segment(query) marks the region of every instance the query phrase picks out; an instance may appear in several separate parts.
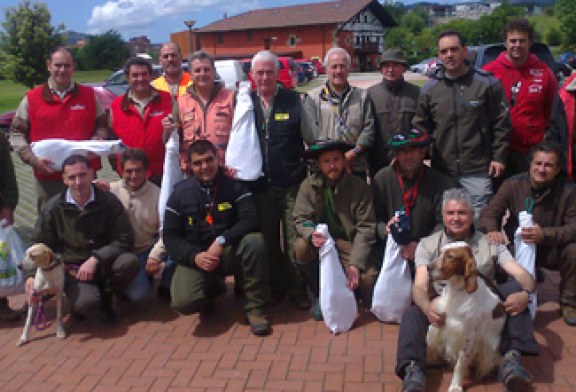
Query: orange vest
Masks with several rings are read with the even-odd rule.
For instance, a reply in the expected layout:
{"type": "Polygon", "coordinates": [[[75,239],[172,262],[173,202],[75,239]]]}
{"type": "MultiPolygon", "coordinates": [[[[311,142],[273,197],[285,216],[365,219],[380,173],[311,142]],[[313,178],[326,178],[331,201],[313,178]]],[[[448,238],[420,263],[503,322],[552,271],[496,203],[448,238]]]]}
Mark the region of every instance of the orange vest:
{"type": "Polygon", "coordinates": [[[234,108],[234,91],[217,86],[218,90],[214,97],[210,100],[204,109],[197,97],[191,93],[182,96],[178,99],[179,113],[179,120],[182,130],[182,140],[180,146],[180,162],[182,170],[186,172],[190,172],[187,162],[186,152],[190,144],[197,140],[203,139],[208,140],[213,143],[217,150],[220,166],[224,165],[225,152],[227,147],[233,120],[234,108]]]}
{"type": "MultiPolygon", "coordinates": [[[[179,84],[177,98],[185,94],[186,94],[187,88],[193,84],[191,78],[190,74],[183,71],[181,79],[179,84]]],[[[164,76],[161,76],[152,81],[152,86],[158,90],[167,92],[171,94],[169,86],[164,76]]]]}

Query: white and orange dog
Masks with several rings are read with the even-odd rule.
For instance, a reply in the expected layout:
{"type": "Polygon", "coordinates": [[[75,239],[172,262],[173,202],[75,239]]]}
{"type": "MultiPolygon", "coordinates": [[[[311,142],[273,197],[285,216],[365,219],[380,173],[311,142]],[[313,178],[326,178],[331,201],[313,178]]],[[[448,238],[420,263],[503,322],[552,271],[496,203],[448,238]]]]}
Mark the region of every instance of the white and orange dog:
{"type": "Polygon", "coordinates": [[[474,367],[476,379],[481,379],[500,363],[499,345],[502,331],[505,321],[504,311],[499,298],[487,285],[483,279],[479,278],[475,260],[467,243],[457,242],[444,246],[442,254],[433,267],[432,275],[434,279],[446,281],[446,285],[437,302],[436,311],[446,315],[445,323],[441,328],[430,324],[427,335],[428,359],[442,358],[454,366],[454,371],[448,392],[464,391],[462,385],[470,367],[474,367]]]}
{"type": "MultiPolygon", "coordinates": [[[[62,321],[62,307],[65,278],[65,271],[64,264],[56,258],[52,250],[42,243],[32,245],[25,251],[24,267],[27,269],[32,269],[36,267],[36,271],[34,283],[34,296],[55,295],[57,308],[56,322],[56,337],[63,340],[66,336],[62,321]]],[[[40,306],[36,301],[29,304],[26,322],[23,332],[17,344],[19,346],[26,344],[29,340],[29,335],[33,320],[33,316],[39,312],[40,306]]]]}

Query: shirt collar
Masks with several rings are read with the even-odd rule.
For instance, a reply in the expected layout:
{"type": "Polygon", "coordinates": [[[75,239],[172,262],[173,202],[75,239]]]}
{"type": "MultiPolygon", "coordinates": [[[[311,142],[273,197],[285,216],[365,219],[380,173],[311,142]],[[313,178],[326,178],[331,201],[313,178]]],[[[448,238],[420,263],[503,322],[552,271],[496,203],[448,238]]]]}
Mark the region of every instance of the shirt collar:
{"type": "Polygon", "coordinates": [[[76,206],[81,210],[82,210],[89,204],[95,200],[94,186],[91,186],[90,190],[91,188],[90,196],[84,206],[80,206],[73,198],[72,196],[69,187],[66,191],[65,198],[66,203],[71,204],[76,206]]]}
{"type": "Polygon", "coordinates": [[[51,92],[55,94],[61,99],[62,99],[75,88],[76,84],[73,80],[70,85],[66,90],[62,91],[57,90],[54,82],[51,77],[48,80],[48,86],[51,92]]]}

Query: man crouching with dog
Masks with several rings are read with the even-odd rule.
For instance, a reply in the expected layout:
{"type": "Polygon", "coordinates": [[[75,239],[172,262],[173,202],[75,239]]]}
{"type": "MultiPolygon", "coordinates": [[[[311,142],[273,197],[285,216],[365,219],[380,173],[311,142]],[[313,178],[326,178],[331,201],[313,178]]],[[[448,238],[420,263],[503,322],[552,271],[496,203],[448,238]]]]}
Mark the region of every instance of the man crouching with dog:
{"type": "Polygon", "coordinates": [[[503,356],[499,371],[499,377],[509,391],[522,391],[531,389],[531,376],[520,364],[521,354],[535,355],[540,351],[534,336],[531,317],[527,307],[532,297],[535,284],[530,274],[519,265],[505,247],[491,244],[484,235],[474,229],[473,223],[474,211],[471,195],[465,190],[457,188],[445,191],[442,202],[442,214],[444,229],[422,239],[417,248],[415,256],[416,273],[413,289],[413,304],[405,313],[402,319],[398,341],[396,374],[403,379],[402,391],[423,392],[427,391],[425,378],[427,345],[426,338],[429,324],[441,327],[446,321],[445,314],[438,312],[436,307],[441,288],[436,284],[430,286],[429,269],[432,262],[440,256],[441,250],[446,244],[458,241],[464,241],[469,245],[475,258],[478,274],[486,277],[485,282],[502,300],[502,304],[508,318],[501,335],[500,352],[503,356]],[[503,270],[501,275],[508,275],[502,279],[496,279],[498,269],[503,270]]]}
{"type": "MultiPolygon", "coordinates": [[[[139,271],[139,261],[137,256],[131,252],[134,240],[131,224],[122,204],[113,194],[102,191],[93,186],[94,172],[88,159],[80,155],[72,155],[64,160],[62,172],[63,181],[67,188],[64,192],[51,198],[42,210],[34,231],[34,242],[46,244],[64,263],[67,271],[64,290],[71,305],[73,319],[82,320],[99,308],[102,320],[106,322],[115,322],[117,318],[113,305],[115,293],[123,292],[139,271]]],[[[27,276],[25,289],[28,302],[38,300],[34,295],[34,271],[26,271],[27,276]]]]}

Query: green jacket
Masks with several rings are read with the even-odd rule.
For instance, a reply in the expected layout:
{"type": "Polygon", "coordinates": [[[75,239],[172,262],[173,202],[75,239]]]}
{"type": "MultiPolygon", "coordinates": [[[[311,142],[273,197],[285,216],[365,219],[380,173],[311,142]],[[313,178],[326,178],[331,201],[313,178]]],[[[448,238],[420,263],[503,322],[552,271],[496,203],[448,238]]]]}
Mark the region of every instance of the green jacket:
{"type": "Polygon", "coordinates": [[[111,264],[120,254],[132,251],[134,239],[132,228],[129,218],[121,202],[111,193],[98,190],[94,187],[94,201],[87,204],[82,211],[76,206],[65,201],[66,191],[50,199],[43,209],[36,225],[34,236],[34,241],[44,243],[60,256],[66,264],[81,264],[91,256],[95,257],[104,265],[111,264]]]}
{"type": "Polygon", "coordinates": [[[1,209],[6,207],[14,211],[18,203],[18,187],[16,177],[8,143],[5,137],[0,136],[0,209],[1,209]]]}
{"type": "Polygon", "coordinates": [[[317,128],[318,140],[336,140],[345,141],[353,145],[359,145],[363,147],[364,152],[357,157],[353,170],[362,171],[367,169],[366,151],[372,148],[374,141],[374,119],[371,104],[366,91],[352,85],[338,105],[334,105],[328,101],[323,93],[326,86],[324,85],[310,91],[303,101],[303,106],[307,112],[315,113],[316,124],[309,124],[308,128],[312,129],[317,128]]]}
{"type": "MultiPolygon", "coordinates": [[[[337,215],[352,246],[350,258],[350,263],[363,271],[366,267],[371,249],[375,242],[375,230],[376,226],[372,201],[372,193],[370,187],[360,178],[346,172],[334,189],[334,203],[337,215]]],[[[326,222],[320,222],[323,205],[323,190],[325,179],[320,172],[307,177],[301,185],[296,200],[293,211],[294,221],[298,235],[308,241],[314,231],[317,224],[326,222]]]]}

